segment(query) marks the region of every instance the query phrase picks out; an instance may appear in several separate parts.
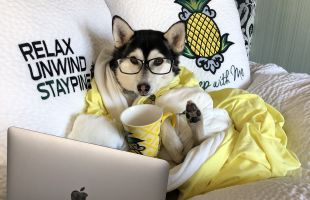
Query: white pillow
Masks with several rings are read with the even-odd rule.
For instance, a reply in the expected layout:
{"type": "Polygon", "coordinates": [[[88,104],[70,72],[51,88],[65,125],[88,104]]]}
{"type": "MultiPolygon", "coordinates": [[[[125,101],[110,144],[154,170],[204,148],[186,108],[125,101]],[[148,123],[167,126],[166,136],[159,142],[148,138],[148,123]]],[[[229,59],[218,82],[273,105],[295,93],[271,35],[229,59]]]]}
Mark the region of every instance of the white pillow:
{"type": "Polygon", "coordinates": [[[200,82],[201,87],[208,91],[229,87],[238,88],[245,88],[249,82],[250,78],[250,73],[248,60],[240,25],[239,15],[234,0],[206,0],[202,1],[194,0],[125,0],[105,0],[110,10],[112,15],[118,15],[127,21],[134,30],[145,29],[152,29],[159,30],[164,32],[173,24],[181,19],[185,20],[187,24],[187,38],[188,48],[184,51],[183,55],[180,60],[180,64],[187,67],[195,73],[200,82]],[[191,5],[190,3],[199,5],[190,10],[191,5]],[[224,40],[227,40],[226,44],[227,48],[222,44],[224,40]],[[206,30],[204,34],[202,30],[199,31],[200,27],[206,30]],[[194,23],[188,21],[197,21],[197,27],[194,23]],[[208,39],[212,42],[200,42],[208,39]],[[198,22],[199,17],[205,21],[198,22]],[[230,42],[234,43],[229,47],[230,42]],[[213,37],[217,39],[210,39],[213,37]]]}
{"type": "Polygon", "coordinates": [[[99,52],[108,41],[112,41],[111,24],[111,15],[108,8],[103,0],[86,1],[82,0],[41,1],[31,0],[27,1],[16,0],[14,1],[5,1],[0,4],[0,25],[1,29],[0,36],[1,49],[0,54],[0,92],[1,96],[0,103],[0,136],[4,137],[9,126],[17,126],[60,136],[64,136],[71,128],[71,119],[84,108],[84,96],[92,74],[90,70],[99,52]]]}

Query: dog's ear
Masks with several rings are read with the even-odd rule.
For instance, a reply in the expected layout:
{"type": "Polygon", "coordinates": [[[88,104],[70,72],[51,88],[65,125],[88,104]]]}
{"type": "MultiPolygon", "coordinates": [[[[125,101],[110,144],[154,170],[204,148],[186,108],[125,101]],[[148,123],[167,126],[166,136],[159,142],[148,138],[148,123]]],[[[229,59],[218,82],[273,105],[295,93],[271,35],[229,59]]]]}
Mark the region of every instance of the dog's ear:
{"type": "Polygon", "coordinates": [[[183,51],[185,43],[185,24],[182,22],[178,22],[174,24],[164,33],[164,36],[167,40],[173,51],[177,53],[181,53],[183,51]]]}
{"type": "Polygon", "coordinates": [[[114,42],[115,47],[119,48],[120,47],[127,43],[130,39],[133,36],[134,32],[127,22],[120,17],[116,15],[113,17],[112,24],[112,30],[113,34],[114,42]]]}

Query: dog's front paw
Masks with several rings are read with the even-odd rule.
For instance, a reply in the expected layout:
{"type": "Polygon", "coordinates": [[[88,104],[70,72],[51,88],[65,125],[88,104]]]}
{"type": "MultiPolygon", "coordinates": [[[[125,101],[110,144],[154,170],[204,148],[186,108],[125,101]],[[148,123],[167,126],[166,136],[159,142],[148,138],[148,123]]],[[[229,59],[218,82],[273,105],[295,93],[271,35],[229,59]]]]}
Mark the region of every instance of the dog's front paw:
{"type": "Polygon", "coordinates": [[[186,110],[185,111],[186,117],[189,123],[196,123],[200,121],[201,119],[201,112],[194,102],[190,101],[188,101],[186,106],[186,110]]]}

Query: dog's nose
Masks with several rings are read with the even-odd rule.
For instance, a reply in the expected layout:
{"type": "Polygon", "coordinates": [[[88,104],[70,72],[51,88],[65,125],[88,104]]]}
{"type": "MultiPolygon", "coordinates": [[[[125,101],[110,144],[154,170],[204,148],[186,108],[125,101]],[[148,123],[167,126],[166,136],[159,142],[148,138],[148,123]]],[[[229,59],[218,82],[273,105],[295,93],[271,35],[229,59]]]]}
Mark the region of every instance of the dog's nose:
{"type": "Polygon", "coordinates": [[[146,96],[150,90],[150,88],[151,88],[149,84],[145,83],[140,83],[142,84],[138,84],[137,88],[139,93],[140,93],[141,96],[146,96]]]}

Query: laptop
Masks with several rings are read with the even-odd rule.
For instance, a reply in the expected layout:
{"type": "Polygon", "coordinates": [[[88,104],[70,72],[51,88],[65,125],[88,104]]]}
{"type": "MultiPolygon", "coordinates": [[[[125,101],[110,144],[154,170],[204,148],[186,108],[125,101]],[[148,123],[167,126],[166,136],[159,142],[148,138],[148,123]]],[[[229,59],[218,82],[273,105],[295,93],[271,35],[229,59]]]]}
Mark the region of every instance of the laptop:
{"type": "Polygon", "coordinates": [[[12,126],[8,131],[8,200],[98,200],[161,200],[165,199],[168,177],[169,164],[166,161],[95,145],[58,137],[18,128],[12,126]]]}

